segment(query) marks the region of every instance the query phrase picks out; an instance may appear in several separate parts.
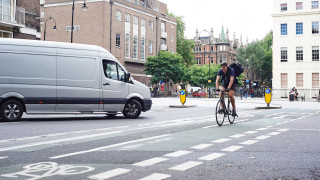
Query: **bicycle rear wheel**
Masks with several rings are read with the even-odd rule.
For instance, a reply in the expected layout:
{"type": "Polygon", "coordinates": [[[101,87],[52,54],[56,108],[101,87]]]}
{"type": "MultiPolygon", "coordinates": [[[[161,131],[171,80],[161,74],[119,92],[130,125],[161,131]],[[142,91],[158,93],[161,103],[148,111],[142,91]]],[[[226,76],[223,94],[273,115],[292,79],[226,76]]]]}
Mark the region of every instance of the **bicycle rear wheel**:
{"type": "Polygon", "coordinates": [[[220,99],[217,103],[216,108],[216,113],[215,111],[216,117],[216,121],[219,126],[222,126],[224,121],[225,116],[225,112],[223,108],[223,105],[221,105],[225,103],[223,101],[222,103],[220,99]]]}
{"type": "Polygon", "coordinates": [[[235,118],[235,116],[232,116],[232,112],[233,108],[232,104],[229,100],[228,109],[227,107],[228,111],[227,109],[228,113],[228,119],[231,125],[232,123],[233,125],[235,118]]]}

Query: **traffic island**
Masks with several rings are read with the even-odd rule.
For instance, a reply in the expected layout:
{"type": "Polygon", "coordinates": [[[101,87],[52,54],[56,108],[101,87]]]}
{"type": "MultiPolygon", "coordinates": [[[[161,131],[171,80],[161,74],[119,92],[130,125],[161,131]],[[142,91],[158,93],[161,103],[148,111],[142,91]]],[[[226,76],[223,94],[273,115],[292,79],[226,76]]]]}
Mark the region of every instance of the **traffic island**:
{"type": "Polygon", "coordinates": [[[169,108],[187,108],[196,107],[196,105],[169,105],[169,108]]]}
{"type": "Polygon", "coordinates": [[[255,109],[280,109],[283,107],[280,105],[276,106],[267,106],[255,107],[255,109]]]}

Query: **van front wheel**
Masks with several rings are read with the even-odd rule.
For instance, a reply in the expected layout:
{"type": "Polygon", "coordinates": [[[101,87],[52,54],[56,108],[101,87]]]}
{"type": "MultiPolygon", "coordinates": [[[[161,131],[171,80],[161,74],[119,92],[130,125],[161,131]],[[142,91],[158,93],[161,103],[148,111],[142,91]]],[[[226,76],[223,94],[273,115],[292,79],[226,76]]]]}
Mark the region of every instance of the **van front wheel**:
{"type": "Polygon", "coordinates": [[[6,102],[0,107],[0,116],[2,120],[7,121],[17,121],[21,119],[23,113],[23,109],[22,104],[18,101],[14,100],[10,100],[6,102]]]}
{"type": "Polygon", "coordinates": [[[122,112],[125,117],[131,119],[136,119],[141,114],[142,108],[140,103],[136,100],[129,100],[131,101],[127,102],[124,108],[123,112],[122,112]]]}

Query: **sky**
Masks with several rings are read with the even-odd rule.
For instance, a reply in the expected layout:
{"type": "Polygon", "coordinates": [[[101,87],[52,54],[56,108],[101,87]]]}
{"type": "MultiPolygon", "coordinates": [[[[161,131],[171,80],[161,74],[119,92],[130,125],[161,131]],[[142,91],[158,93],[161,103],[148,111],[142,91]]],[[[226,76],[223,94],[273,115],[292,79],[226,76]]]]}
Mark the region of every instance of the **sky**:
{"type": "MultiPolygon", "coordinates": [[[[272,17],[271,16],[273,12],[273,0],[158,0],[167,4],[168,10],[176,15],[184,17],[184,21],[186,26],[185,35],[188,39],[193,39],[197,28],[199,31],[206,30],[210,31],[212,27],[214,31],[214,37],[217,38],[221,32],[222,24],[225,30],[229,28],[229,38],[233,39],[234,31],[238,40],[242,33],[243,43],[245,43],[248,36],[249,43],[255,40],[261,40],[273,27],[272,17]]],[[[202,32],[200,36],[208,36],[208,33],[202,32]]]]}

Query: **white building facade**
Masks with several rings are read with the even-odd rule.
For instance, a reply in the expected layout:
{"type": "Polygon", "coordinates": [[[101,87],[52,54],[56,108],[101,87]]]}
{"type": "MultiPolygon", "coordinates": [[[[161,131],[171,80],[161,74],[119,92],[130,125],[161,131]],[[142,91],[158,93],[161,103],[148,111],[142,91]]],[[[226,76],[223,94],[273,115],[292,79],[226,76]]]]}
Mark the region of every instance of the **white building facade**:
{"type": "Polygon", "coordinates": [[[290,91],[294,86],[298,90],[299,96],[305,96],[305,98],[314,98],[319,96],[320,87],[319,84],[320,63],[319,58],[320,34],[319,33],[320,15],[319,0],[273,0],[273,40],[273,80],[272,78],[273,94],[273,98],[288,97],[290,91]]]}

